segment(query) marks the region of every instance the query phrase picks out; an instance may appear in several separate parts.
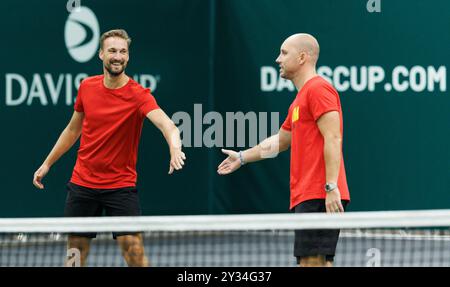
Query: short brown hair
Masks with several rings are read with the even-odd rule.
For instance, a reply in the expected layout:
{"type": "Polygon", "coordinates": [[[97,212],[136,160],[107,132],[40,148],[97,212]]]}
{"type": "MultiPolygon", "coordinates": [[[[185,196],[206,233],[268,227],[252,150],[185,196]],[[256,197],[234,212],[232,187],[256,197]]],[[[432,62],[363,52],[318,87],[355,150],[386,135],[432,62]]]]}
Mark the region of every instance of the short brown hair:
{"type": "Polygon", "coordinates": [[[111,30],[104,33],[102,35],[100,38],[100,49],[103,49],[103,44],[106,39],[112,37],[118,37],[123,39],[127,41],[128,47],[129,47],[131,43],[131,39],[126,31],[122,29],[113,29],[115,30],[111,30]]]}

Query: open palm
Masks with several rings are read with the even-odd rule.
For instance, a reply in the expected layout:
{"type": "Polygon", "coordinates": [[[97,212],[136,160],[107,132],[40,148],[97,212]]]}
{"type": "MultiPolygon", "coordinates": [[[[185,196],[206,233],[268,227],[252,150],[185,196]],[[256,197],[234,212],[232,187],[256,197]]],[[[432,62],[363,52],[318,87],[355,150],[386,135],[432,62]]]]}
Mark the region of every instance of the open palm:
{"type": "Polygon", "coordinates": [[[222,175],[226,175],[231,173],[240,168],[241,165],[239,157],[239,153],[235,151],[222,149],[222,152],[228,156],[218,167],[218,174],[222,175]]]}

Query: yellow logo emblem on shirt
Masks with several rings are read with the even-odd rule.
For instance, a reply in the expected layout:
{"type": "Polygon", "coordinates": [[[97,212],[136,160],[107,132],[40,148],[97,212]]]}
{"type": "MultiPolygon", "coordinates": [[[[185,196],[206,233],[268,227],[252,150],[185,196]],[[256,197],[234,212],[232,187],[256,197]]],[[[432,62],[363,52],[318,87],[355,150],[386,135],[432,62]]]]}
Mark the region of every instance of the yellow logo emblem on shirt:
{"type": "Polygon", "coordinates": [[[299,119],[299,108],[298,106],[294,108],[293,111],[292,116],[292,120],[291,122],[293,123],[299,119]]]}

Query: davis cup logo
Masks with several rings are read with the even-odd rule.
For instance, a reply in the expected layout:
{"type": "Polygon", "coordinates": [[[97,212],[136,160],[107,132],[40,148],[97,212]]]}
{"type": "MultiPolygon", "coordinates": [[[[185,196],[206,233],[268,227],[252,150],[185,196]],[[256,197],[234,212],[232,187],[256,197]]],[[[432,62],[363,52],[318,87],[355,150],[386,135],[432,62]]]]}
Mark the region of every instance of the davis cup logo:
{"type": "Polygon", "coordinates": [[[97,52],[99,39],[100,35],[99,30],[99,25],[96,17],[92,10],[86,7],[81,6],[71,12],[65,24],[65,43],[71,57],[76,61],[82,63],[86,62],[92,59],[97,52]]]}

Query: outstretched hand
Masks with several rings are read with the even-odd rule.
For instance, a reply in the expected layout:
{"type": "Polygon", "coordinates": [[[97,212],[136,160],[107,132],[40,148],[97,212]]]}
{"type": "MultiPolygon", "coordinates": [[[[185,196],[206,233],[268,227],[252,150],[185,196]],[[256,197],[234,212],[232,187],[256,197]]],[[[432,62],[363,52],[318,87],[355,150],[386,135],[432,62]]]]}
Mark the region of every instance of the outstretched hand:
{"type": "Polygon", "coordinates": [[[241,167],[241,163],[239,157],[239,153],[235,151],[222,149],[222,152],[228,156],[218,167],[217,173],[221,175],[225,175],[229,174],[233,172],[241,167]]]}

